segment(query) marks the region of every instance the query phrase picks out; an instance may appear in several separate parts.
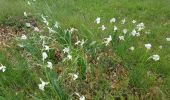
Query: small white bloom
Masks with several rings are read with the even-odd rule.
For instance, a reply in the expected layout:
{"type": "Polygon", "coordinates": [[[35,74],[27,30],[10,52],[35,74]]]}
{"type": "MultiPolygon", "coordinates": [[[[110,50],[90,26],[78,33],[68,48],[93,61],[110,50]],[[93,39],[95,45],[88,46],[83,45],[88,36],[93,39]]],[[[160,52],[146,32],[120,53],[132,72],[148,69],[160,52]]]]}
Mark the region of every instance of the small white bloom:
{"type": "Polygon", "coordinates": [[[85,97],[82,95],[81,97],[79,93],[75,92],[75,93],[79,98],[79,100],[85,100],[85,97]]]}
{"type": "Polygon", "coordinates": [[[128,30],[127,29],[123,29],[123,33],[126,34],[128,30]]]}
{"type": "Polygon", "coordinates": [[[107,47],[107,45],[112,41],[112,36],[110,34],[108,38],[103,38],[106,40],[102,43],[105,43],[107,47]]]}
{"type": "Polygon", "coordinates": [[[56,31],[49,27],[47,27],[49,31],[49,33],[56,33],[56,31]]]}
{"type": "Polygon", "coordinates": [[[64,53],[68,53],[68,55],[70,50],[69,47],[66,48],[64,48],[63,51],[64,53]]]}
{"type": "Polygon", "coordinates": [[[151,58],[155,61],[156,61],[160,60],[160,56],[156,54],[154,55],[153,55],[149,58],[151,58]]]}
{"type": "Polygon", "coordinates": [[[59,28],[59,24],[56,20],[54,27],[59,28]]]}
{"type": "Polygon", "coordinates": [[[160,44],[159,49],[162,49],[164,47],[161,45],[160,44]]]}
{"type": "Polygon", "coordinates": [[[73,73],[69,73],[69,75],[73,78],[71,79],[76,80],[78,77],[78,75],[73,73]]]}
{"type": "Polygon", "coordinates": [[[144,44],[144,45],[148,50],[151,49],[152,46],[149,42],[148,44],[144,44]]]}
{"type": "Polygon", "coordinates": [[[34,27],[34,31],[36,32],[40,32],[39,28],[38,27],[34,27]]]}
{"type": "Polygon", "coordinates": [[[79,40],[74,44],[77,45],[81,43],[81,41],[79,40]]]}
{"type": "Polygon", "coordinates": [[[30,28],[31,26],[31,24],[29,23],[24,24],[26,25],[26,27],[30,28]]]}
{"type": "Polygon", "coordinates": [[[99,18],[101,17],[97,17],[95,21],[95,23],[99,24],[101,19],[99,18]]]}
{"type": "Polygon", "coordinates": [[[53,66],[52,62],[47,62],[47,67],[51,69],[53,68],[53,66]]]}
{"type": "Polygon", "coordinates": [[[44,62],[45,58],[46,60],[48,56],[46,52],[43,52],[42,55],[42,59],[44,62]]]}
{"type": "Polygon", "coordinates": [[[114,32],[118,30],[117,26],[114,26],[114,32]]]}
{"type": "Polygon", "coordinates": [[[132,36],[140,36],[140,33],[138,31],[137,33],[135,29],[131,32],[132,36]]]}
{"type": "Polygon", "coordinates": [[[71,33],[75,32],[73,31],[78,31],[78,29],[74,28],[72,28],[68,31],[71,33]]]}
{"type": "Polygon", "coordinates": [[[49,48],[50,50],[49,46],[45,45],[44,46],[44,50],[48,51],[49,53],[49,48]]]}
{"type": "Polygon", "coordinates": [[[24,12],[24,16],[27,17],[28,16],[26,12],[24,12]]]}
{"type": "Polygon", "coordinates": [[[140,31],[144,29],[145,27],[144,23],[139,23],[136,28],[139,30],[137,31],[140,31]]]}
{"type": "Polygon", "coordinates": [[[134,51],[135,48],[133,46],[129,48],[131,51],[134,51]]]}
{"type": "Polygon", "coordinates": [[[72,60],[72,55],[68,54],[67,56],[68,60],[72,60]]]}
{"type": "Polygon", "coordinates": [[[122,21],[122,24],[125,24],[126,20],[125,17],[122,21]]]}
{"type": "Polygon", "coordinates": [[[1,64],[0,69],[1,70],[3,71],[1,72],[5,72],[6,68],[7,67],[1,64]]]}
{"type": "Polygon", "coordinates": [[[166,38],[167,41],[170,42],[170,38],[166,38]]]}
{"type": "Polygon", "coordinates": [[[100,27],[102,30],[103,31],[107,28],[103,25],[100,27]]]}
{"type": "Polygon", "coordinates": [[[110,23],[115,23],[116,21],[115,17],[114,19],[113,17],[111,20],[110,18],[110,23]]]}
{"type": "Polygon", "coordinates": [[[46,18],[42,15],[41,16],[42,18],[44,23],[45,23],[48,27],[49,23],[46,18]]]}
{"type": "Polygon", "coordinates": [[[22,40],[26,40],[27,38],[27,36],[23,34],[22,34],[21,38],[22,40]]]}
{"type": "Polygon", "coordinates": [[[48,82],[44,82],[40,77],[41,84],[38,84],[39,89],[43,91],[44,91],[44,87],[50,83],[48,82]]]}
{"type": "Polygon", "coordinates": [[[135,24],[136,22],[136,20],[133,20],[132,23],[135,24]]]}
{"type": "Polygon", "coordinates": [[[124,36],[119,36],[119,40],[120,40],[124,41],[124,39],[125,41],[124,36]]]}
{"type": "Polygon", "coordinates": [[[28,1],[27,4],[30,5],[31,5],[30,1],[28,1]]]}
{"type": "Polygon", "coordinates": [[[83,46],[85,42],[83,38],[80,44],[82,46],[83,46]]]}

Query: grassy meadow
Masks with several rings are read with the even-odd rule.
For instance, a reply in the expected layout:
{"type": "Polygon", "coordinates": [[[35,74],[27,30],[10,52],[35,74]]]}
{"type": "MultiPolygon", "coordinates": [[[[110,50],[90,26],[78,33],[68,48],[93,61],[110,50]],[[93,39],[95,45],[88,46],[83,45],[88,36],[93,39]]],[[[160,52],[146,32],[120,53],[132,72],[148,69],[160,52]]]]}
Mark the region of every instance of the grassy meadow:
{"type": "Polygon", "coordinates": [[[0,100],[169,100],[170,98],[170,25],[170,0],[0,0],[0,85],[0,100]]]}

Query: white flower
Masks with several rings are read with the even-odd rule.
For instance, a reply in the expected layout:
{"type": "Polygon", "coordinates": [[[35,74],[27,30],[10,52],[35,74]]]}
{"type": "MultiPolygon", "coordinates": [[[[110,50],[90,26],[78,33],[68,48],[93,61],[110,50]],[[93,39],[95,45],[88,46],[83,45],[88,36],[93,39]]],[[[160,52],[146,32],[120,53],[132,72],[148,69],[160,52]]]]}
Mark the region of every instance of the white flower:
{"type": "Polygon", "coordinates": [[[120,40],[124,41],[124,39],[125,41],[124,36],[119,36],[119,40],[120,40]]]}
{"type": "Polygon", "coordinates": [[[71,79],[76,80],[78,77],[78,75],[73,73],[69,73],[69,75],[73,78],[71,79]]]}
{"type": "Polygon", "coordinates": [[[48,82],[44,82],[40,77],[41,84],[38,84],[39,89],[43,91],[44,91],[44,87],[50,83],[48,82]]]}
{"type": "Polygon", "coordinates": [[[39,28],[38,27],[34,27],[34,31],[36,32],[40,32],[39,28]]]}
{"type": "Polygon", "coordinates": [[[24,24],[26,25],[26,27],[30,28],[31,26],[31,24],[29,23],[24,24]]]}
{"type": "Polygon", "coordinates": [[[164,47],[161,45],[158,47],[161,49],[164,47]]]}
{"type": "Polygon", "coordinates": [[[27,36],[23,34],[22,34],[21,38],[22,40],[26,40],[27,38],[27,36]]]}
{"type": "Polygon", "coordinates": [[[71,33],[75,32],[73,31],[78,31],[78,29],[74,28],[72,28],[68,31],[71,33]]]}
{"type": "Polygon", "coordinates": [[[68,54],[67,56],[68,60],[72,60],[72,55],[68,54]]]}
{"type": "Polygon", "coordinates": [[[27,4],[30,5],[31,5],[30,1],[28,1],[27,4]]]}
{"type": "Polygon", "coordinates": [[[48,51],[49,53],[49,48],[50,50],[49,46],[45,45],[44,46],[44,50],[48,51]]]}
{"type": "Polygon", "coordinates": [[[103,38],[106,40],[102,43],[105,43],[107,47],[107,45],[112,41],[112,36],[110,34],[108,38],[103,38]]]}
{"type": "Polygon", "coordinates": [[[56,33],[56,31],[49,27],[47,27],[49,31],[49,33],[56,33]]]}
{"type": "Polygon", "coordinates": [[[25,12],[24,11],[24,16],[27,17],[27,13],[25,12]]]}
{"type": "Polygon", "coordinates": [[[129,48],[131,51],[134,51],[135,48],[133,46],[129,48]]]}
{"type": "Polygon", "coordinates": [[[166,40],[170,42],[170,38],[166,38],[166,40]]]}
{"type": "Polygon", "coordinates": [[[49,23],[46,18],[42,15],[41,16],[42,18],[44,23],[45,23],[48,27],[49,23]]]}
{"type": "Polygon", "coordinates": [[[114,26],[114,32],[118,30],[117,26],[114,26]]]}
{"type": "Polygon", "coordinates": [[[122,24],[125,24],[126,20],[125,17],[122,21],[122,24]]]}
{"type": "Polygon", "coordinates": [[[140,33],[138,31],[137,33],[135,29],[131,32],[132,36],[140,36],[140,33]]]}
{"type": "Polygon", "coordinates": [[[154,55],[153,55],[149,58],[151,58],[155,61],[156,61],[160,60],[160,56],[156,54],[154,55]]]}
{"type": "Polygon", "coordinates": [[[101,19],[99,18],[101,17],[97,17],[95,21],[95,23],[99,24],[101,19]]]}
{"type": "Polygon", "coordinates": [[[113,17],[111,20],[110,18],[110,23],[115,23],[116,21],[115,17],[114,19],[113,17]]]}
{"type": "Polygon", "coordinates": [[[59,24],[56,20],[54,27],[59,28],[59,24]]]}
{"type": "Polygon", "coordinates": [[[79,98],[79,100],[85,100],[85,97],[82,95],[81,97],[79,93],[75,92],[75,93],[79,98]]]}
{"type": "Polygon", "coordinates": [[[70,50],[69,47],[66,48],[64,48],[63,51],[64,53],[68,53],[68,55],[70,50]]]}
{"type": "Polygon", "coordinates": [[[48,56],[46,52],[43,52],[42,55],[42,59],[44,62],[45,58],[46,60],[48,56]]]}
{"type": "Polygon", "coordinates": [[[1,70],[3,71],[1,72],[5,72],[6,68],[7,67],[1,64],[0,69],[1,70]]]}
{"type": "Polygon", "coordinates": [[[107,28],[103,25],[100,27],[102,30],[103,31],[107,28]]]}
{"type": "Polygon", "coordinates": [[[82,46],[83,46],[85,42],[84,39],[83,39],[80,44],[82,46]]]}
{"type": "Polygon", "coordinates": [[[53,66],[52,62],[47,62],[47,67],[51,69],[53,68],[53,66]]]}
{"type": "Polygon", "coordinates": [[[123,33],[126,34],[128,30],[127,29],[123,29],[123,33]]]}
{"type": "Polygon", "coordinates": [[[133,20],[132,23],[135,24],[136,22],[136,20],[133,20]]]}
{"type": "Polygon", "coordinates": [[[139,23],[136,28],[139,30],[137,31],[140,31],[144,29],[145,27],[144,23],[139,23]]]}
{"type": "Polygon", "coordinates": [[[144,44],[144,45],[148,50],[151,49],[152,46],[149,42],[148,44],[144,44]]]}

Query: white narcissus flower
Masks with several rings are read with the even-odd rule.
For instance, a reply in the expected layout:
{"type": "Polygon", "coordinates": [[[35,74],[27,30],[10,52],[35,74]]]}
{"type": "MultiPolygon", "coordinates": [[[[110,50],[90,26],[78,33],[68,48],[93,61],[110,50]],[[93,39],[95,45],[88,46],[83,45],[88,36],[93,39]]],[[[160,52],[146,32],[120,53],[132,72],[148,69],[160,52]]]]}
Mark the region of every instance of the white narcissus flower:
{"type": "Polygon", "coordinates": [[[102,43],[105,43],[107,47],[107,45],[112,41],[112,36],[110,34],[108,38],[103,38],[106,40],[102,43]]]}
{"type": "Polygon", "coordinates": [[[156,61],[160,60],[160,56],[157,54],[153,55],[149,58],[151,58],[155,61],[156,61]]]}
{"type": "Polygon", "coordinates": [[[124,36],[119,36],[119,40],[124,41],[124,39],[125,41],[124,36]]]}
{"type": "Polygon", "coordinates": [[[43,91],[44,91],[44,87],[50,83],[48,82],[44,82],[40,77],[41,84],[38,84],[39,89],[43,91]]]}
{"type": "Polygon", "coordinates": [[[49,31],[49,33],[56,33],[56,31],[49,27],[47,27],[49,31]]]}
{"type": "Polygon", "coordinates": [[[99,18],[101,17],[97,17],[95,21],[95,23],[99,24],[101,19],[99,18]]]}
{"type": "Polygon", "coordinates": [[[166,40],[170,42],[170,38],[166,38],[166,40]]]}
{"type": "Polygon", "coordinates": [[[49,62],[47,62],[47,67],[51,69],[53,68],[53,66],[52,62],[47,61],[49,62]]]}
{"type": "Polygon", "coordinates": [[[0,69],[1,70],[3,71],[1,72],[5,72],[6,68],[7,67],[1,64],[0,69]]]}
{"type": "Polygon", "coordinates": [[[45,50],[49,52],[50,48],[48,47],[50,46],[44,45],[44,50],[45,50]]]}
{"type": "Polygon", "coordinates": [[[26,40],[27,38],[27,36],[23,34],[22,34],[21,38],[22,40],[26,40]]]}
{"type": "Polygon", "coordinates": [[[65,53],[69,53],[70,50],[68,46],[67,48],[64,48],[63,51],[65,53]]]}
{"type": "Polygon", "coordinates": [[[71,79],[76,80],[78,77],[78,75],[73,73],[69,73],[69,75],[73,78],[71,79]]]}
{"type": "Polygon", "coordinates": [[[68,54],[67,56],[68,60],[72,60],[72,55],[68,54]]]}
{"type": "Polygon", "coordinates": [[[138,32],[134,29],[131,33],[133,37],[134,36],[140,36],[140,33],[138,32]]]}
{"type": "Polygon", "coordinates": [[[79,93],[75,92],[75,93],[79,98],[79,100],[85,100],[85,97],[82,95],[81,97],[79,93]]]}
{"type": "Polygon", "coordinates": [[[117,26],[114,26],[114,32],[118,30],[117,26]]]}
{"type": "Polygon", "coordinates": [[[56,21],[54,27],[59,28],[59,22],[56,21]]]}
{"type": "Polygon", "coordinates": [[[123,33],[126,34],[128,30],[127,29],[123,29],[123,33]]]}
{"type": "Polygon", "coordinates": [[[113,17],[111,20],[110,18],[110,23],[115,23],[116,21],[115,17],[114,19],[113,17]]]}
{"type": "Polygon", "coordinates": [[[133,46],[129,48],[131,51],[134,51],[135,48],[133,46]]]}
{"type": "Polygon", "coordinates": [[[98,27],[102,29],[103,32],[106,28],[103,24],[101,27],[98,27]]]}
{"type": "Polygon", "coordinates": [[[30,28],[31,26],[31,24],[29,23],[24,24],[26,25],[26,27],[30,28]]]}
{"type": "Polygon", "coordinates": [[[144,45],[148,50],[151,49],[152,46],[149,42],[148,44],[144,44],[144,45]]]}
{"type": "Polygon", "coordinates": [[[45,58],[46,60],[48,56],[46,52],[43,52],[42,55],[42,59],[44,62],[45,58]]]}
{"type": "Polygon", "coordinates": [[[27,17],[28,16],[26,12],[24,12],[24,16],[27,17]]]}
{"type": "Polygon", "coordinates": [[[132,23],[135,24],[136,22],[136,20],[133,20],[132,23]]]}
{"type": "Polygon", "coordinates": [[[125,24],[126,20],[125,17],[122,21],[122,24],[125,24]]]}
{"type": "Polygon", "coordinates": [[[145,27],[144,23],[139,23],[136,28],[139,30],[137,31],[140,31],[144,29],[145,27]]]}
{"type": "Polygon", "coordinates": [[[38,27],[34,27],[34,31],[36,32],[40,32],[39,28],[38,27]]]}

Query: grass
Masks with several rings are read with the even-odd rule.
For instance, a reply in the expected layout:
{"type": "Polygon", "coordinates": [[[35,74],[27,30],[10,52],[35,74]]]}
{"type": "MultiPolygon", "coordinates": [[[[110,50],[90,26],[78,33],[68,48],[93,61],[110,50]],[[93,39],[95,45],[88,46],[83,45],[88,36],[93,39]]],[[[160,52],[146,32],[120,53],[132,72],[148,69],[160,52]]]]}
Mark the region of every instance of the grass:
{"type": "Polygon", "coordinates": [[[162,1],[158,0],[125,0],[121,1],[117,0],[86,0],[82,1],[70,0],[37,0],[34,2],[30,0],[31,6],[27,5],[27,1],[23,0],[18,0],[14,1],[10,0],[0,0],[0,4],[2,7],[0,9],[0,22],[5,25],[9,25],[8,22],[14,21],[14,25],[9,27],[13,27],[17,24],[21,24],[16,20],[21,19],[27,19],[31,18],[35,19],[42,32],[36,32],[31,29],[27,28],[23,25],[22,29],[26,32],[27,40],[13,39],[9,45],[9,47],[5,47],[1,46],[0,53],[0,63],[7,67],[5,72],[0,72],[0,99],[17,99],[51,99],[63,100],[70,99],[76,99],[80,98],[74,93],[77,92],[81,95],[84,95],[87,100],[98,100],[102,99],[111,100],[124,99],[128,98],[129,100],[148,99],[165,100],[170,98],[169,93],[170,75],[169,71],[170,59],[169,51],[170,53],[169,42],[165,39],[170,36],[170,5],[169,7],[170,0],[166,0],[162,1]],[[140,37],[133,37],[128,34],[124,35],[124,34],[120,31],[127,27],[129,33],[136,27],[130,22],[137,19],[137,23],[144,22],[146,27],[142,32],[140,37]],[[44,51],[42,46],[43,40],[40,39],[41,34],[48,37],[44,40],[51,49],[47,53],[48,57],[43,63],[42,58],[42,52],[44,51]],[[41,15],[46,15],[50,24],[49,27],[52,27],[58,33],[49,33],[46,25],[42,21],[41,15]],[[63,61],[67,56],[62,50],[67,47],[70,48],[72,59],[64,62],[63,61]],[[45,91],[41,91],[37,85],[41,83],[40,78],[47,82],[51,82],[45,87],[45,91]],[[112,40],[108,47],[104,45],[102,40],[110,35],[112,36],[112,40]],[[82,46],[76,46],[73,44],[77,41],[77,37],[80,40],[84,39],[86,43],[82,46]],[[160,61],[154,61],[148,58],[157,53],[160,57],[160,61]],[[143,45],[150,42],[152,46],[151,50],[147,50],[143,45]],[[61,27],[57,29],[53,27],[55,20],[59,22],[61,27]],[[70,32],[65,30],[73,27],[79,30],[70,34],[70,32]],[[78,75],[78,79],[73,80],[69,73],[74,73],[78,75]],[[47,68],[47,61],[53,62],[53,69],[47,68]],[[97,17],[101,17],[101,24],[95,24],[94,21],[97,17]],[[109,20],[114,17],[118,20],[115,24],[110,24],[109,20]],[[104,24],[107,28],[104,32],[97,28],[104,24]],[[121,35],[125,36],[125,41],[120,41],[117,37],[121,35]],[[26,11],[30,16],[28,18],[23,17],[23,12],[26,11]],[[123,18],[127,18],[125,26],[120,23],[123,18]],[[118,32],[113,32],[113,25],[118,27],[118,32]],[[136,47],[133,52],[128,49],[132,46],[136,47]],[[24,45],[23,49],[18,46],[19,43],[24,45]],[[150,29],[150,34],[146,34],[144,33],[150,29]],[[162,50],[158,47],[162,45],[162,50]]]}

